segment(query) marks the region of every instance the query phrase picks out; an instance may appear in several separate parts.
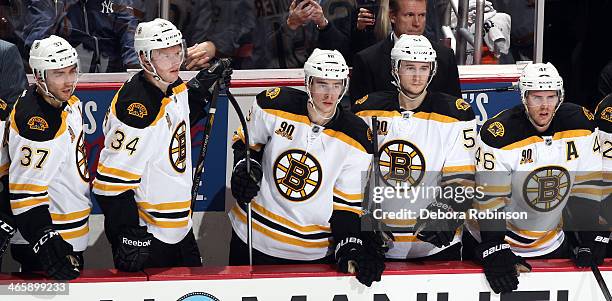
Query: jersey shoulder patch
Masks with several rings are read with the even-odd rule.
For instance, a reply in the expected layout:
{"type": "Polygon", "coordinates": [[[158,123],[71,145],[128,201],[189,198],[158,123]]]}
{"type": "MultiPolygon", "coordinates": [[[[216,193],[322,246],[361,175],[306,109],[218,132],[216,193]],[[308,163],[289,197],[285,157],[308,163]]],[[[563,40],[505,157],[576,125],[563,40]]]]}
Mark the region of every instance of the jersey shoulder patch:
{"type": "Polygon", "coordinates": [[[556,132],[562,131],[577,130],[585,130],[594,131],[595,129],[594,115],[590,111],[583,107],[579,105],[571,103],[562,103],[555,115],[554,118],[556,122],[554,122],[556,132]]]}
{"type": "Polygon", "coordinates": [[[365,111],[399,111],[398,91],[379,91],[368,94],[354,102],[351,107],[352,112],[357,113],[365,111]]]}
{"type": "Polygon", "coordinates": [[[261,92],[256,97],[257,103],[263,110],[277,110],[300,115],[307,115],[307,106],[308,96],[306,92],[289,87],[274,87],[261,92]]]}
{"type": "Polygon", "coordinates": [[[161,108],[163,100],[165,96],[158,88],[147,82],[144,77],[140,73],[135,75],[123,85],[116,94],[111,106],[117,118],[122,122],[129,126],[142,129],[151,125],[156,118],[161,108]]]}
{"type": "Polygon", "coordinates": [[[612,133],[612,94],[609,94],[600,102],[598,106],[595,114],[595,118],[597,126],[603,131],[607,133],[612,133]]]}
{"type": "Polygon", "coordinates": [[[347,138],[345,139],[340,139],[370,154],[372,153],[372,141],[373,137],[371,129],[362,119],[346,109],[339,107],[338,110],[340,110],[339,118],[333,121],[331,125],[327,128],[340,133],[339,135],[347,138]]]}
{"type": "Polygon", "coordinates": [[[534,135],[537,135],[536,131],[526,116],[522,104],[511,109],[506,110],[487,120],[480,129],[480,137],[483,143],[494,148],[501,149],[516,142],[526,139],[534,135]]]}
{"type": "Polygon", "coordinates": [[[40,142],[52,140],[60,134],[62,129],[65,129],[65,126],[61,126],[65,123],[65,115],[63,109],[54,108],[43,99],[43,97],[36,92],[36,86],[32,85],[27,91],[26,94],[18,99],[11,114],[11,126],[17,131],[19,135],[27,139],[40,142]]]}
{"type": "Polygon", "coordinates": [[[475,119],[475,115],[469,103],[463,99],[443,93],[437,92],[429,92],[426,97],[430,98],[431,104],[432,112],[453,118],[459,121],[470,121],[475,119]]]}

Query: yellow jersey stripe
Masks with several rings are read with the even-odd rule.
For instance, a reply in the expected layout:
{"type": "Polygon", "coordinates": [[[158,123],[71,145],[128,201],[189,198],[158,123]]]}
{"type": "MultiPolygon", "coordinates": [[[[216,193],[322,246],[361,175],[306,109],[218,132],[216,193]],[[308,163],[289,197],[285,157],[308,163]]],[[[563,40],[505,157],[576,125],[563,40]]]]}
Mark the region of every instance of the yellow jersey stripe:
{"type": "MultiPolygon", "coordinates": [[[[271,230],[261,225],[255,220],[252,225],[253,229],[277,241],[284,243],[306,248],[328,248],[330,244],[330,240],[322,241],[306,241],[292,237],[287,236],[271,230]]],[[[236,205],[232,210],[242,223],[246,223],[246,216],[240,211],[236,205]]]]}
{"type": "Polygon", "coordinates": [[[363,152],[367,152],[363,146],[358,142],[351,137],[342,132],[333,130],[331,129],[326,129],[322,132],[333,138],[336,138],[357,149],[363,152]]]}
{"type": "Polygon", "coordinates": [[[268,210],[261,205],[254,201],[251,201],[252,209],[253,209],[262,215],[279,224],[288,228],[295,230],[299,232],[331,232],[331,228],[327,226],[319,225],[305,225],[307,226],[297,224],[293,222],[282,216],[276,214],[268,210]]]}
{"type": "Polygon", "coordinates": [[[346,200],[355,201],[360,201],[363,199],[363,195],[362,193],[356,194],[351,194],[345,193],[341,191],[336,188],[333,188],[333,193],[346,200]]]}
{"type": "Polygon", "coordinates": [[[445,173],[451,173],[464,172],[468,172],[472,173],[475,172],[476,168],[475,165],[466,165],[462,166],[453,166],[443,167],[442,171],[445,173]]]}
{"type": "Polygon", "coordinates": [[[87,235],[89,232],[89,227],[88,225],[84,225],[86,226],[82,228],[77,230],[71,231],[57,231],[59,232],[61,237],[66,240],[78,238],[87,235]]]}
{"type": "Polygon", "coordinates": [[[189,222],[189,219],[177,221],[165,221],[157,220],[141,210],[139,210],[139,217],[143,219],[146,223],[162,228],[182,228],[187,226],[189,222]]]}
{"type": "Polygon", "coordinates": [[[99,164],[97,169],[98,173],[109,175],[113,177],[116,177],[128,180],[138,180],[142,177],[140,175],[126,171],[121,169],[104,166],[103,164],[99,164]]]}
{"type": "Polygon", "coordinates": [[[334,204],[333,206],[333,210],[348,211],[357,214],[361,216],[363,213],[363,211],[355,208],[352,208],[350,207],[337,204],[334,204]]]}
{"type": "Polygon", "coordinates": [[[137,185],[110,185],[102,183],[101,182],[96,180],[93,184],[94,189],[98,189],[103,191],[112,192],[121,192],[136,188],[139,186],[137,185]]]}
{"type": "Polygon", "coordinates": [[[48,203],[49,201],[48,195],[43,197],[39,197],[33,198],[23,201],[15,201],[11,200],[11,208],[14,209],[18,209],[27,207],[34,206],[44,203],[48,203]]]}
{"type": "Polygon", "coordinates": [[[191,201],[189,200],[187,201],[173,202],[154,204],[145,201],[141,201],[137,202],[137,204],[140,208],[144,209],[163,210],[183,210],[190,209],[191,207],[191,201]]]}
{"type": "Polygon", "coordinates": [[[402,115],[399,112],[395,111],[372,110],[365,110],[363,111],[358,112],[354,115],[356,115],[360,117],[370,117],[374,116],[381,117],[398,117],[402,115]]]}
{"type": "Polygon", "coordinates": [[[55,213],[51,213],[51,217],[53,221],[66,221],[80,219],[89,216],[90,212],[91,212],[91,208],[87,208],[87,209],[81,211],[64,214],[55,213]]]}
{"type": "Polygon", "coordinates": [[[430,120],[436,121],[444,123],[451,123],[458,122],[459,120],[455,118],[440,114],[436,113],[435,113],[418,112],[413,115],[413,117],[421,119],[430,120]]]}
{"type": "Polygon", "coordinates": [[[593,132],[589,130],[566,130],[568,131],[563,131],[555,133],[553,137],[553,140],[558,140],[566,138],[574,138],[579,137],[588,136],[593,132]]]}
{"type": "Polygon", "coordinates": [[[269,114],[285,119],[291,120],[296,122],[303,123],[310,126],[311,125],[311,121],[310,120],[307,116],[295,114],[287,112],[281,110],[269,109],[263,109],[263,111],[269,114]]]}
{"type": "Polygon", "coordinates": [[[597,180],[602,178],[602,171],[597,171],[582,175],[576,175],[575,180],[577,182],[581,182],[591,180],[597,180]]]}
{"type": "Polygon", "coordinates": [[[48,190],[48,186],[39,185],[33,184],[27,184],[9,183],[9,190],[14,191],[27,191],[41,193],[39,192],[44,192],[48,190]]]}

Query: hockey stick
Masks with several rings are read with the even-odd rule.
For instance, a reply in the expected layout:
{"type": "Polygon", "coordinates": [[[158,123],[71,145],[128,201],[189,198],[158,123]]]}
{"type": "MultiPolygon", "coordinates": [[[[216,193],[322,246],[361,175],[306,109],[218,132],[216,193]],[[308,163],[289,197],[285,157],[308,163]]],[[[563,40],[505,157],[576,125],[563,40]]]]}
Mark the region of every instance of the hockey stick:
{"type": "Polygon", "coordinates": [[[492,88],[472,89],[468,89],[460,91],[463,93],[472,93],[491,92],[500,92],[517,91],[519,87],[515,84],[513,84],[513,85],[505,87],[492,88]]]}
{"type": "Polygon", "coordinates": [[[591,270],[604,296],[606,301],[612,301],[612,296],[600,271],[596,264],[592,264],[591,266],[591,270]]]}
{"type": "Polygon", "coordinates": [[[200,186],[201,178],[204,171],[204,166],[205,158],[209,141],[214,121],[214,117],[216,112],[216,105],[220,90],[220,86],[222,81],[218,81],[214,86],[212,97],[208,114],[208,119],[205,125],[204,124],[202,143],[193,177],[191,196],[191,214],[193,215],[195,208],[196,200],[200,186]]]}
{"type": "MultiPolygon", "coordinates": [[[[244,136],[245,142],[245,152],[246,170],[248,175],[254,180],[256,180],[251,173],[251,164],[250,160],[251,156],[250,151],[250,143],[248,127],[246,120],[242,111],[238,103],[235,98],[228,89],[227,91],[227,95],[239,118],[239,121],[243,129],[244,136]]],[[[252,242],[252,209],[250,200],[247,204],[247,242],[249,253],[249,265],[252,266],[253,262],[252,249],[253,251],[252,242]]]]}

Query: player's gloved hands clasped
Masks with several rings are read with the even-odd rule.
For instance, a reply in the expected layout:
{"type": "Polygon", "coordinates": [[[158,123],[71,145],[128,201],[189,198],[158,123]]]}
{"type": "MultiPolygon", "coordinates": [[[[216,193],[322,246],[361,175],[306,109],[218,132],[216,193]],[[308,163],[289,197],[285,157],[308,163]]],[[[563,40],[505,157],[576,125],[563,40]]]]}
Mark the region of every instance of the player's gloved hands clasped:
{"type": "Polygon", "coordinates": [[[256,160],[250,159],[251,174],[247,174],[246,159],[242,159],[235,165],[231,178],[231,188],[232,194],[237,201],[244,203],[249,203],[257,194],[260,188],[259,185],[263,174],[261,165],[256,160]]]}
{"type": "Polygon", "coordinates": [[[229,87],[233,70],[231,67],[231,61],[225,58],[223,59],[215,59],[211,61],[211,65],[207,68],[202,70],[194,77],[188,82],[188,86],[199,90],[203,92],[207,91],[210,92],[209,90],[217,80],[221,79],[225,87],[229,87]]]}
{"type": "Polygon", "coordinates": [[[381,280],[381,276],[385,268],[384,259],[374,255],[366,250],[361,239],[356,237],[346,237],[336,245],[335,256],[339,271],[345,273],[356,273],[357,280],[361,283],[369,287],[370,287],[373,282],[381,280]]]}
{"type": "Polygon", "coordinates": [[[584,243],[580,246],[574,249],[574,253],[575,257],[574,258],[575,262],[578,267],[590,267],[594,264],[598,266],[603,264],[604,259],[606,254],[606,250],[609,242],[609,233],[590,232],[583,237],[584,243]]]}
{"type": "Polygon", "coordinates": [[[33,245],[32,249],[38,258],[47,275],[57,280],[71,280],[76,278],[80,275],[79,262],[73,254],[73,249],[72,245],[65,241],[58,232],[50,228],[45,228],[39,232],[38,238],[33,245]]]}
{"type": "MultiPolygon", "coordinates": [[[[463,224],[463,220],[458,218],[449,218],[423,219],[419,218],[415,226],[415,232],[418,239],[425,242],[429,242],[439,248],[449,245],[454,239],[457,228],[463,224]]],[[[452,214],[456,211],[449,205],[438,201],[434,201],[425,209],[431,212],[435,212],[437,216],[459,216],[452,214]]]]}
{"type": "Polygon", "coordinates": [[[142,226],[136,227],[126,227],[119,233],[116,249],[113,258],[115,266],[118,270],[129,272],[134,272],[142,270],[150,255],[150,249],[153,236],[152,234],[148,233],[146,227],[142,226]]]}
{"type": "Polygon", "coordinates": [[[9,244],[10,240],[16,232],[15,228],[11,225],[10,221],[10,217],[9,217],[4,214],[0,212],[0,258],[1,258],[9,244]]]}
{"type": "Polygon", "coordinates": [[[497,294],[510,292],[517,289],[519,283],[518,278],[520,272],[527,272],[531,271],[531,266],[521,257],[514,254],[510,248],[510,245],[504,242],[486,242],[479,245],[476,249],[477,256],[483,266],[485,275],[492,290],[497,294]]]}

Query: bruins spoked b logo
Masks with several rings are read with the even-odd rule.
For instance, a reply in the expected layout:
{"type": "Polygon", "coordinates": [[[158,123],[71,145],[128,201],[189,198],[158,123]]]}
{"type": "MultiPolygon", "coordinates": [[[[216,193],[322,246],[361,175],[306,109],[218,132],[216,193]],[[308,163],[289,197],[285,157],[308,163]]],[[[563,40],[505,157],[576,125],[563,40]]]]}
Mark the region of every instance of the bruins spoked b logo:
{"type": "Polygon", "coordinates": [[[279,156],[274,164],[274,177],[276,186],[279,192],[286,198],[292,201],[303,201],[308,199],[314,195],[321,185],[322,175],[321,165],[312,155],[302,150],[292,149],[284,152],[279,156]]]}
{"type": "Polygon", "coordinates": [[[185,172],[186,168],[187,149],[186,146],[186,125],[183,120],[177,127],[173,134],[171,142],[169,148],[169,158],[172,166],[177,172],[181,173],[185,172]]]}
{"type": "Polygon", "coordinates": [[[541,212],[553,211],[566,197],[570,191],[570,174],[566,169],[558,166],[546,166],[537,169],[531,172],[526,179],[523,186],[523,196],[526,202],[534,209],[541,212]]]}
{"type": "Polygon", "coordinates": [[[391,186],[404,185],[417,186],[423,178],[425,174],[425,160],[421,151],[413,144],[407,141],[401,140],[393,140],[383,145],[380,150],[380,157],[379,164],[380,174],[386,184],[391,186]]]}
{"type": "Polygon", "coordinates": [[[89,182],[90,178],[88,169],[86,149],[84,139],[84,135],[82,130],[77,140],[76,151],[76,161],[77,169],[81,178],[86,182],[89,182]]]}

